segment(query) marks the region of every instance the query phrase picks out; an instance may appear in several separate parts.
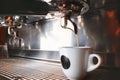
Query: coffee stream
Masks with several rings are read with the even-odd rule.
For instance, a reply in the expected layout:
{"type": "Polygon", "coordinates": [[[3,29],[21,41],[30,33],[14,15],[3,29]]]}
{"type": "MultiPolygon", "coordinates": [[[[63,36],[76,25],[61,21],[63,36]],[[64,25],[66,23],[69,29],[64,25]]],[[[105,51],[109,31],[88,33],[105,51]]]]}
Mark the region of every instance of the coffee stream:
{"type": "Polygon", "coordinates": [[[79,47],[79,42],[78,35],[78,31],[77,26],[74,26],[74,31],[76,43],[76,46],[79,47]]]}
{"type": "Polygon", "coordinates": [[[76,44],[77,47],[79,47],[79,43],[78,34],[75,34],[76,44]]]}
{"type": "Polygon", "coordinates": [[[76,41],[76,46],[79,46],[79,44],[78,40],[79,42],[78,37],[78,33],[77,24],[76,26],[75,21],[74,23],[71,19],[71,17],[75,17],[81,15],[85,13],[89,10],[89,4],[88,6],[89,1],[87,0],[74,0],[76,1],[72,0],[63,0],[60,6],[60,12],[61,10],[64,14],[64,17],[65,21],[64,22],[64,26],[62,26],[62,28],[69,29],[71,30],[71,29],[66,27],[67,25],[67,20],[68,20],[73,24],[74,28],[74,30],[72,30],[74,32],[76,41]]]}
{"type": "Polygon", "coordinates": [[[76,46],[79,47],[79,43],[78,34],[78,29],[76,24],[75,23],[74,30],[76,42],[76,46]]]}
{"type": "Polygon", "coordinates": [[[76,43],[77,48],[79,45],[78,33],[78,29],[76,23],[75,23],[70,19],[69,19],[71,23],[72,23],[74,27],[74,31],[76,43]]]}
{"type": "Polygon", "coordinates": [[[76,23],[74,22],[69,18],[65,16],[64,19],[64,26],[61,25],[62,28],[69,29],[73,31],[75,36],[76,44],[77,48],[79,45],[78,33],[78,29],[76,23]],[[69,20],[71,22],[74,27],[74,30],[73,30],[70,28],[66,27],[67,25],[67,21],[69,20]]]}

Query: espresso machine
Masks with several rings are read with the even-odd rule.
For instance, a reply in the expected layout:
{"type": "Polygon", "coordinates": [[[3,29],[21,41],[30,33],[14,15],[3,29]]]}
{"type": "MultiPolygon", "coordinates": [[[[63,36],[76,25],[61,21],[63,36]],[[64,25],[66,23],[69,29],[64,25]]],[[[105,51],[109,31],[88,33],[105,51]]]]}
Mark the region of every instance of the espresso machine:
{"type": "Polygon", "coordinates": [[[45,0],[1,0],[0,3],[0,30],[4,29],[2,33],[0,33],[0,34],[5,33],[3,38],[0,38],[1,40],[0,45],[7,45],[9,58],[10,57],[19,57],[33,59],[40,59],[54,61],[60,63],[59,58],[59,48],[66,46],[70,46],[74,47],[79,46],[88,46],[93,48],[93,53],[99,54],[100,55],[102,59],[101,68],[110,68],[119,69],[120,67],[120,4],[120,0],[49,0],[51,1],[45,0]],[[77,34],[77,39],[76,37],[77,34]]]}

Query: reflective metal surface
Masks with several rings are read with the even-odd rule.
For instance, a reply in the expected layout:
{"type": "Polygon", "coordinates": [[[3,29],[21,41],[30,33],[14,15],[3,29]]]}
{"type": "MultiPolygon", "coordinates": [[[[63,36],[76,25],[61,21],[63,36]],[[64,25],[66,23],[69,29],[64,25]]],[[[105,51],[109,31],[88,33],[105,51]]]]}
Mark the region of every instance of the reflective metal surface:
{"type": "MultiPolygon", "coordinates": [[[[104,61],[106,63],[110,64],[110,66],[120,66],[120,60],[119,56],[120,50],[120,7],[120,0],[82,0],[85,1],[87,5],[88,3],[89,9],[86,13],[85,13],[76,17],[76,16],[71,18],[72,21],[77,25],[78,31],[78,35],[79,45],[82,46],[91,46],[93,49],[95,53],[101,54],[104,61]]],[[[68,20],[67,19],[68,25],[67,23],[66,27],[71,29],[66,29],[61,27],[61,25],[64,25],[64,20],[60,16],[58,17],[52,17],[56,14],[55,13],[49,13],[49,18],[39,16],[29,15],[25,16],[28,18],[28,22],[21,26],[15,27],[12,28],[12,29],[14,33],[14,29],[17,34],[14,37],[9,34],[7,36],[7,41],[9,49],[13,49],[30,50],[34,49],[50,51],[58,51],[60,47],[67,46],[76,46],[76,41],[74,32],[71,30],[74,30],[74,25],[68,20]]],[[[37,5],[35,8],[35,12],[34,13],[34,9],[30,7],[32,3],[32,1],[30,0],[30,5],[29,3],[27,7],[25,7],[26,3],[22,6],[15,8],[12,7],[17,6],[17,4],[16,4],[13,6],[10,5],[12,4],[7,3],[6,2],[2,0],[2,4],[3,3],[7,5],[8,4],[8,6],[4,8],[0,8],[1,11],[4,11],[0,13],[6,15],[10,9],[12,11],[19,10],[23,10],[23,15],[25,10],[28,10],[24,13],[32,14],[44,14],[44,12],[41,12],[42,11],[44,11],[43,7],[40,7],[41,9],[39,13],[38,7],[39,3],[35,3],[34,5],[37,5]],[[13,8],[8,8],[10,6],[13,8]],[[29,10],[33,10],[33,12],[32,12],[29,10]]],[[[0,23],[3,25],[0,27],[5,26],[9,33],[10,31],[7,29],[8,25],[4,24],[4,20],[1,20],[0,23]]],[[[46,14],[50,11],[48,10],[49,5],[47,5],[45,14],[46,14]]],[[[62,14],[58,11],[61,9],[57,9],[56,15],[57,13],[62,14]]],[[[18,13],[22,14],[22,12],[17,11],[16,14],[18,13]]],[[[19,21],[15,16],[15,20],[13,21],[19,21]]],[[[9,13],[12,14],[14,14],[14,12],[9,13]]],[[[5,5],[1,4],[2,7],[5,5]]],[[[56,1],[60,2],[58,0],[56,1]]],[[[24,3],[24,1],[21,2],[24,3]]]]}
{"type": "MultiPolygon", "coordinates": [[[[75,35],[74,32],[70,30],[62,28],[61,25],[63,21],[61,18],[57,18],[59,19],[42,19],[37,21],[29,22],[31,23],[26,23],[26,24],[21,27],[23,28],[17,28],[13,26],[13,31],[17,34],[13,36],[12,36],[8,33],[7,40],[8,38],[7,42],[8,41],[9,48],[20,49],[31,49],[48,50],[53,50],[58,51],[60,47],[65,46],[75,46],[76,44],[75,37],[74,39],[75,35]]],[[[74,28],[74,27],[70,21],[68,21],[68,25],[66,25],[72,29],[74,28]]],[[[29,20],[31,20],[35,17],[31,17],[31,19],[29,20]]],[[[8,27],[8,31],[9,33],[9,25],[8,27]]],[[[38,19],[36,18],[35,18],[36,20],[38,19]]]]}
{"type": "MultiPolygon", "coordinates": [[[[6,78],[2,78],[0,77],[1,80],[68,80],[64,73],[62,71],[61,67],[59,63],[50,62],[34,60],[21,58],[10,58],[8,59],[1,59],[0,62],[0,75],[4,76],[6,78]],[[7,78],[9,79],[6,79],[7,78]]],[[[120,75],[120,69],[118,68],[103,68],[101,67],[93,71],[88,73],[87,76],[82,80],[119,80],[120,78],[119,73],[120,75]]]]}
{"type": "Polygon", "coordinates": [[[67,78],[63,73],[61,69],[61,67],[59,63],[50,62],[37,60],[28,59],[20,58],[10,58],[8,59],[1,59],[0,62],[0,75],[4,76],[9,79],[5,79],[8,80],[51,80],[49,79],[53,80],[57,80],[55,79],[62,80],[67,80],[67,78]]]}
{"type": "Polygon", "coordinates": [[[120,12],[120,7],[119,5],[120,1],[118,0],[102,0],[94,1],[96,0],[91,0],[91,7],[88,13],[84,15],[83,14],[82,20],[79,24],[79,25],[84,27],[86,31],[86,32],[91,40],[92,45],[94,49],[94,50],[109,53],[119,54],[120,50],[120,41],[119,43],[120,39],[120,15],[118,14],[120,14],[119,10],[120,12]],[[81,25],[82,22],[85,25],[81,25]]]}

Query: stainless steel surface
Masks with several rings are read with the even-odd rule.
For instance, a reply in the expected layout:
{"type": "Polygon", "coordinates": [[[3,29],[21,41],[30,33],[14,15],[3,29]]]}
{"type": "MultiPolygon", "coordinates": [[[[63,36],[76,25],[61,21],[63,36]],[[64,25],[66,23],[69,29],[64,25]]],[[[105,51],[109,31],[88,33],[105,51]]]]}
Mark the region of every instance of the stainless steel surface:
{"type": "MultiPolygon", "coordinates": [[[[61,65],[58,63],[50,62],[34,60],[30,59],[20,58],[11,58],[7,59],[0,59],[0,75],[5,77],[9,79],[10,80],[68,80],[66,76],[63,73],[61,69],[61,65]]],[[[119,73],[120,75],[120,68],[111,68],[113,67],[109,68],[110,67],[106,68],[102,67],[104,68],[99,68],[94,71],[88,73],[87,76],[83,79],[86,80],[119,80],[120,78],[119,73]]]]}
{"type": "Polygon", "coordinates": [[[11,80],[20,80],[18,79],[23,80],[47,80],[49,79],[54,80],[58,79],[59,80],[67,80],[67,79],[63,73],[61,69],[61,67],[59,63],[50,62],[42,61],[33,60],[21,58],[13,58],[11,59],[1,59],[0,62],[0,75],[6,76],[7,77],[11,80]]]}
{"type": "MultiPolygon", "coordinates": [[[[80,46],[92,46],[95,51],[102,52],[117,54],[120,52],[120,46],[119,42],[120,38],[120,28],[119,30],[120,23],[119,25],[120,20],[119,11],[120,7],[119,5],[120,1],[118,0],[100,0],[96,1],[92,0],[87,0],[89,7],[90,7],[88,11],[84,14],[79,16],[80,17],[73,18],[73,21],[77,24],[78,28],[78,30],[79,42],[80,46]]],[[[76,45],[74,33],[69,30],[61,28],[62,21],[63,20],[59,18],[57,19],[44,19],[38,20],[38,18],[40,17],[36,17],[36,22],[37,20],[38,22],[38,24],[35,22],[25,25],[24,25],[22,29],[18,29],[20,39],[21,38],[23,38],[24,43],[24,47],[30,49],[35,49],[54,50],[58,50],[60,47],[65,46],[74,46],[76,45]]],[[[69,22],[68,27],[73,29],[74,26],[69,22]]],[[[31,17],[31,18],[35,18],[35,17],[31,17]]],[[[29,19],[30,21],[33,19],[29,19]]]]}
{"type": "Polygon", "coordinates": [[[108,4],[106,3],[102,4],[104,5],[104,7],[96,8],[91,8],[90,11],[81,18],[83,20],[78,24],[83,27],[84,27],[85,30],[91,41],[90,40],[91,45],[94,49],[94,50],[108,53],[119,54],[120,50],[120,41],[119,43],[120,37],[120,26],[119,22],[120,22],[119,10],[120,6],[118,6],[117,0],[113,1],[113,0],[110,1],[112,2],[108,1],[109,2],[108,4]],[[81,25],[81,23],[83,24],[85,25],[81,25]]]}
{"type": "MultiPolygon", "coordinates": [[[[16,49],[14,48],[25,49],[32,49],[49,50],[54,50],[58,51],[60,47],[65,46],[74,46],[76,45],[74,33],[72,31],[62,28],[61,25],[62,19],[58,18],[59,19],[40,19],[41,20],[37,21],[38,23],[37,25],[35,21],[34,23],[34,19],[33,19],[33,23],[31,18],[34,18],[34,17],[30,16],[28,17],[32,17],[28,20],[28,23],[30,19],[31,20],[30,24],[23,25],[22,28],[15,28],[14,32],[15,31],[16,31],[18,36],[14,37],[15,36],[11,37],[13,36],[8,37],[8,42],[9,48],[13,48],[16,49]],[[23,43],[20,43],[20,41],[21,39],[22,40],[21,42],[23,43]]],[[[72,29],[75,27],[71,24],[73,23],[68,22],[68,26],[72,29]]],[[[38,16],[36,19],[36,17],[35,16],[35,20],[39,19],[39,18],[38,16]]],[[[14,27],[13,28],[14,30],[14,27]]]]}
{"type": "Polygon", "coordinates": [[[80,26],[84,29],[86,34],[88,37],[89,46],[93,47],[94,51],[102,56],[103,60],[103,62],[105,62],[104,66],[108,65],[109,66],[120,67],[120,58],[119,60],[120,56],[119,57],[120,49],[120,41],[119,43],[120,39],[120,14],[119,16],[120,12],[120,1],[118,0],[100,0],[94,1],[96,0],[90,0],[90,8],[88,12],[86,14],[82,15],[80,20],[79,25],[80,26]],[[102,54],[103,53],[105,54],[102,54]]]}
{"type": "Polygon", "coordinates": [[[12,49],[10,50],[9,51],[9,56],[13,57],[11,56],[17,57],[21,57],[30,59],[41,60],[46,60],[44,61],[48,60],[52,61],[56,61],[60,62],[59,58],[60,60],[59,53],[58,51],[50,51],[35,49],[30,50],[16,49],[12,49]]]}
{"type": "Polygon", "coordinates": [[[3,45],[0,45],[0,59],[4,58],[8,58],[9,57],[7,44],[3,45]]]}
{"type": "MultiPolygon", "coordinates": [[[[73,22],[75,22],[78,27],[78,33],[79,45],[82,46],[88,46],[92,47],[94,51],[102,56],[104,63],[111,66],[120,67],[120,60],[118,54],[119,56],[120,50],[120,14],[120,0],[83,0],[86,1],[89,7],[89,10],[84,14],[77,16],[79,17],[74,17],[72,18],[73,22]],[[115,57],[110,57],[113,56],[115,57]]],[[[67,46],[76,46],[76,42],[74,33],[70,30],[62,28],[61,25],[62,23],[63,25],[63,21],[60,17],[56,19],[57,18],[52,17],[52,19],[45,18],[45,16],[43,17],[38,16],[36,17],[33,15],[29,15],[29,18],[28,23],[27,23],[21,27],[23,28],[16,29],[16,33],[17,31],[19,34],[19,39],[17,39],[17,40],[10,36],[7,36],[7,43],[9,43],[8,46],[11,49],[21,49],[25,50],[26,49],[30,50],[35,49],[50,51],[58,51],[60,47],[67,46]],[[23,43],[23,46],[21,46],[21,43],[23,43]],[[29,21],[30,19],[30,23],[29,21]]],[[[72,29],[73,30],[74,26],[68,21],[67,27],[72,29]]],[[[5,7],[5,12],[7,8],[8,7],[5,7]]],[[[21,9],[25,6],[23,6],[19,9],[21,9]]],[[[48,16],[54,15],[54,14],[49,13],[52,14],[48,16]]],[[[5,3],[3,0],[3,3],[5,3]]]]}

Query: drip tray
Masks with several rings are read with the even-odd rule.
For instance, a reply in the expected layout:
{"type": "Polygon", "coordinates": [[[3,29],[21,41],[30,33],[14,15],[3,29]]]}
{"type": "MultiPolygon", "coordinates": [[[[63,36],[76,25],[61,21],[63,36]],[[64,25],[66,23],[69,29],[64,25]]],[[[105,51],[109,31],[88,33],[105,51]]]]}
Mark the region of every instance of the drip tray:
{"type": "Polygon", "coordinates": [[[59,63],[50,62],[42,61],[33,60],[29,59],[19,58],[12,58],[10,59],[0,59],[0,75],[5,77],[11,80],[57,80],[55,79],[62,80],[67,80],[66,76],[63,73],[61,69],[61,67],[59,63]]]}

